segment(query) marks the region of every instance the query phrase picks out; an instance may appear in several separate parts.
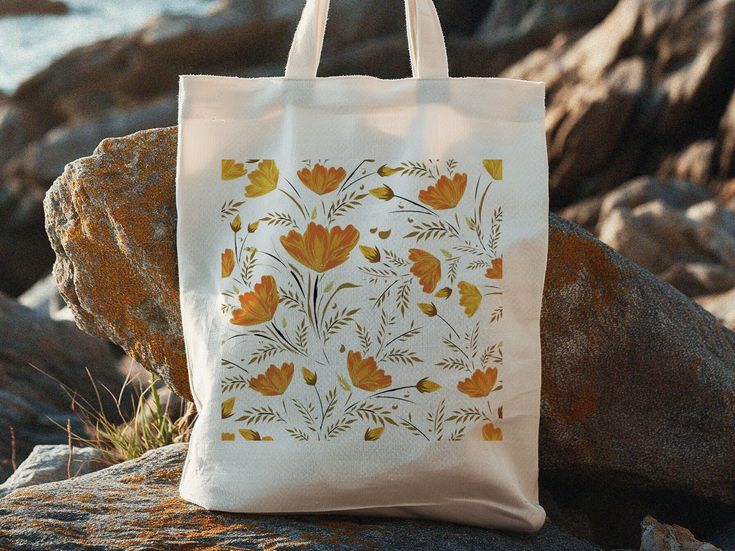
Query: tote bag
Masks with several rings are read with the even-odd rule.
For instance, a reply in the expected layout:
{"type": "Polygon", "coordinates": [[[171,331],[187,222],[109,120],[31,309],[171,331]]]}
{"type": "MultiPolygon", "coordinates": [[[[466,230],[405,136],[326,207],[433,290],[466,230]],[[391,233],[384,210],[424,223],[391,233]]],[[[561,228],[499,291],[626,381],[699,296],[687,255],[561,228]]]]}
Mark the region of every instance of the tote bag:
{"type": "Polygon", "coordinates": [[[191,390],[198,411],[180,487],[181,497],[211,510],[254,513],[338,512],[377,516],[420,517],[529,532],[539,529],[546,516],[537,499],[538,439],[541,370],[539,324],[547,247],[548,207],[543,84],[502,79],[450,78],[440,22],[431,0],[406,0],[407,26],[413,78],[389,81],[365,76],[316,78],[329,1],[307,0],[282,78],[182,77],[180,87],[177,193],[180,297],[191,390]]]}

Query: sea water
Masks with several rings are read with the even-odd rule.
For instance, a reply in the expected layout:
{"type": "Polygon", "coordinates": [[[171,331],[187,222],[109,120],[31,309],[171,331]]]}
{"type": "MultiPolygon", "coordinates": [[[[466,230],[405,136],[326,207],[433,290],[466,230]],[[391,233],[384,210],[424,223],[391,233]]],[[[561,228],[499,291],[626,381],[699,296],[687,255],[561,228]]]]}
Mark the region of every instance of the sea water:
{"type": "Polygon", "coordinates": [[[76,46],[92,43],[98,40],[125,33],[139,28],[149,19],[163,13],[186,14],[204,14],[216,4],[216,0],[64,0],[70,9],[68,15],[32,15],[0,17],[0,91],[10,95],[18,85],[76,46]]]}

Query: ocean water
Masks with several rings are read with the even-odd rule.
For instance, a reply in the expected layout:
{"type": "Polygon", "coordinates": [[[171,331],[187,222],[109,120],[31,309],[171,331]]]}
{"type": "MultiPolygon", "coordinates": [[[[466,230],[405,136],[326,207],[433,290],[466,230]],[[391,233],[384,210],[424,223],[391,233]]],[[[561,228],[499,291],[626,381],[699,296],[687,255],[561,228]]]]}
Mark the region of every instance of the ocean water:
{"type": "Polygon", "coordinates": [[[204,14],[216,4],[217,0],[64,0],[70,9],[69,14],[57,16],[46,15],[40,16],[36,15],[0,17],[0,90],[9,95],[22,82],[74,47],[90,43],[137,29],[152,17],[165,13],[188,14],[204,14]]]}

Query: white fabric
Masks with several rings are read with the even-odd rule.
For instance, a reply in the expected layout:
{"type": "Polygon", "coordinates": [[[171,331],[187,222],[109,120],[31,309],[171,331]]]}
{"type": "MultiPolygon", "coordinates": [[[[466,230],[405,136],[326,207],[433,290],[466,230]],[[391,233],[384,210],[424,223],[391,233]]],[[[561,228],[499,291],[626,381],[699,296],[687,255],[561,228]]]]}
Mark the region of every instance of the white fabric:
{"type": "Polygon", "coordinates": [[[546,518],[537,497],[539,408],[541,378],[539,320],[547,250],[548,172],[544,138],[544,84],[500,79],[446,78],[446,51],[431,0],[406,1],[416,78],[389,81],[363,76],[315,78],[329,2],[308,0],[289,59],[289,78],[181,77],[177,190],[180,298],[191,389],[199,412],[181,482],[181,496],[208,509],[252,513],[329,512],[428,518],[528,532],[537,530],[546,518]]]}

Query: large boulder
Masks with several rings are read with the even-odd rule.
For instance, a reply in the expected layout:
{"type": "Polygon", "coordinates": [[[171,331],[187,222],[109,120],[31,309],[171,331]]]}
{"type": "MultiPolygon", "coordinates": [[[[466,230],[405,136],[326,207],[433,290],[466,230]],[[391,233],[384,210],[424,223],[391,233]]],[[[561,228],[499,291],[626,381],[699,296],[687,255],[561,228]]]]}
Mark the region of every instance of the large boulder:
{"type": "Polygon", "coordinates": [[[140,458],[75,479],[17,490],[0,502],[0,548],[11,548],[18,551],[44,549],[101,549],[112,550],[177,548],[222,550],[229,549],[302,549],[309,550],[376,549],[386,550],[419,549],[508,551],[599,551],[599,547],[575,538],[548,524],[536,536],[522,536],[477,528],[423,521],[359,518],[355,517],[244,515],[210,512],[179,499],[177,487],[185,456],[185,445],[175,444],[148,453],[140,458]]]}
{"type": "Polygon", "coordinates": [[[731,172],[732,142],[728,115],[718,129],[719,121],[725,111],[733,85],[732,68],[735,57],[735,0],[679,0],[673,3],[654,0],[621,0],[603,21],[577,40],[560,35],[549,47],[535,51],[504,71],[502,76],[546,81],[549,99],[547,122],[552,207],[561,208],[588,196],[606,191],[637,175],[656,172],[661,164],[670,164],[669,174],[688,175],[708,185],[731,172]],[[719,155],[721,169],[717,176],[711,169],[719,155]],[[701,138],[717,138],[721,146],[701,138]]]}
{"type": "MultiPolygon", "coordinates": [[[[578,489],[619,486],[642,495],[651,490],[661,489],[735,505],[735,476],[730,459],[735,455],[735,370],[735,335],[681,293],[620,256],[575,225],[550,216],[550,248],[542,316],[543,380],[541,432],[541,468],[548,476],[574,476],[578,489]]],[[[71,163],[49,191],[45,202],[48,233],[57,256],[54,275],[81,328],[118,343],[143,365],[161,375],[180,395],[190,398],[178,300],[175,241],[175,188],[176,128],[143,131],[127,137],[103,141],[92,156],[71,163]]]]}
{"type": "Polygon", "coordinates": [[[5,296],[0,293],[0,405],[0,480],[4,480],[11,472],[11,458],[19,462],[27,456],[36,444],[64,443],[68,440],[64,428],[70,419],[74,433],[83,434],[85,429],[80,419],[73,410],[73,404],[85,404],[113,416],[117,407],[103,387],[119,391],[124,378],[118,368],[118,355],[107,342],[83,333],[71,321],[54,321],[48,315],[30,309],[5,296]],[[95,383],[100,391],[100,404],[94,388],[95,383]]]}

